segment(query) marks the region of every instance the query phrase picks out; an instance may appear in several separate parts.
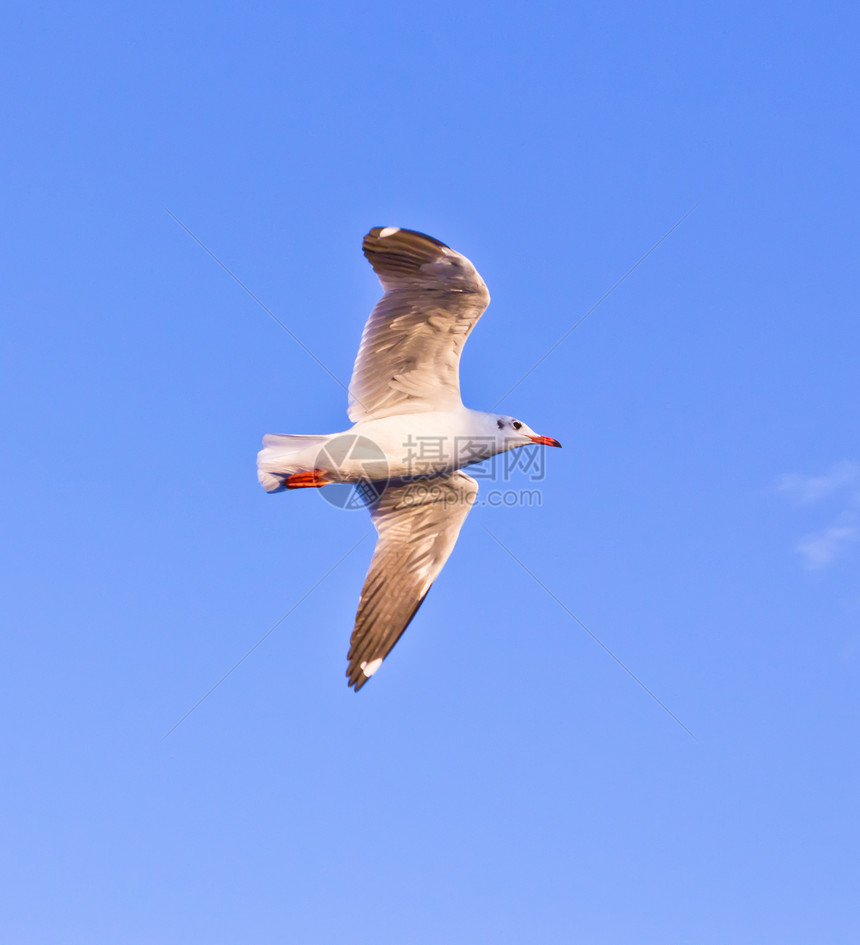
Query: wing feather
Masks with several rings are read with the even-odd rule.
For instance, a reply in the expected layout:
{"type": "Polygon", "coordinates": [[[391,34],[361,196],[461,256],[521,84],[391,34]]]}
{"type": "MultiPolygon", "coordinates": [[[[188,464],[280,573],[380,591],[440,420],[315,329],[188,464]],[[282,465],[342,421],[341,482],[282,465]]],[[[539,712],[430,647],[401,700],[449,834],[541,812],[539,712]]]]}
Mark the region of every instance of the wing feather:
{"type": "Polygon", "coordinates": [[[393,227],[376,228],[364,236],[363,249],[386,292],[375,306],[365,326],[350,385],[349,417],[354,421],[392,415],[453,409],[460,405],[459,362],[466,339],[491,300],[486,286],[470,260],[435,239],[417,232],[393,227]]]}
{"type": "Polygon", "coordinates": [[[372,519],[379,535],[375,551],[362,592],[348,654],[347,683],[359,690],[387,656],[408,626],[452,551],[462,526],[478,492],[478,483],[460,470],[440,477],[391,483],[370,508],[372,519]]]}

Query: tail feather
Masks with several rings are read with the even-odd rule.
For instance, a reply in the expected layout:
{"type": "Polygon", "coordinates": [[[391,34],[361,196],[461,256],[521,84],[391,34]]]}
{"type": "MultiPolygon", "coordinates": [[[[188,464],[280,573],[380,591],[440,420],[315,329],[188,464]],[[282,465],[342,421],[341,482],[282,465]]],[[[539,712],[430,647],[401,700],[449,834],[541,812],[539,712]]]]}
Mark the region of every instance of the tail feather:
{"type": "Polygon", "coordinates": [[[328,439],[328,435],[294,435],[266,434],[263,439],[264,448],[259,452],[257,457],[258,479],[265,490],[270,493],[283,491],[285,478],[296,473],[311,471],[315,468],[314,463],[316,457],[328,439]]]}

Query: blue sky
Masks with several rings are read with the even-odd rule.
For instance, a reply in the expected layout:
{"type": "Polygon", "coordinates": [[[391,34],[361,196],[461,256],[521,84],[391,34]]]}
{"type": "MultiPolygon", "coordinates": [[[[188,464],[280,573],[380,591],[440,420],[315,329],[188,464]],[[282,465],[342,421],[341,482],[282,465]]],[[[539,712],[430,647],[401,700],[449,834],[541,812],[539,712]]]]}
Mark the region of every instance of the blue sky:
{"type": "Polygon", "coordinates": [[[806,943],[856,941],[860,519],[856,9],[847,4],[460,4],[149,4],[143,8],[11,3],[3,12],[2,389],[5,676],[0,699],[4,729],[2,901],[6,939],[17,943],[366,942],[806,943]],[[345,393],[173,219],[173,213],[344,382],[379,287],[359,248],[370,225],[401,225],[429,232],[472,258],[494,296],[463,357],[463,399],[488,410],[691,208],[695,210],[499,407],[565,444],[549,455],[539,508],[476,508],[429,600],[374,681],[355,696],[343,678],[348,638],[372,543],[365,515],[331,508],[312,491],[267,497],[256,483],[254,461],[262,433],[345,429],[345,393]],[[254,652],[165,739],[164,734],[288,613],[254,652]],[[573,613],[654,695],[654,699],[571,617],[573,613]],[[364,540],[309,597],[303,597],[363,536],[364,540]]]}

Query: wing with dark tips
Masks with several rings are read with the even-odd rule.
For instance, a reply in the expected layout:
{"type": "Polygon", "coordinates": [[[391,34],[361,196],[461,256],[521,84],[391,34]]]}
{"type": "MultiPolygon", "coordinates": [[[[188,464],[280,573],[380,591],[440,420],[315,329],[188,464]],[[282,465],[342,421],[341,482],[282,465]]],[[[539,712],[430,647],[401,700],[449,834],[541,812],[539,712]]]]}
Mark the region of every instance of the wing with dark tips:
{"type": "Polygon", "coordinates": [[[372,519],[379,535],[373,558],[362,592],[348,654],[349,665],[346,673],[350,686],[360,689],[379,667],[408,626],[454,548],[460,530],[478,492],[478,483],[462,471],[439,477],[391,483],[370,508],[372,519]]]}
{"type": "Polygon", "coordinates": [[[417,232],[394,227],[376,228],[365,236],[362,248],[385,290],[365,326],[350,385],[349,417],[354,421],[392,415],[452,409],[460,405],[459,361],[466,339],[491,300],[486,286],[470,260],[435,239],[417,232]]]}

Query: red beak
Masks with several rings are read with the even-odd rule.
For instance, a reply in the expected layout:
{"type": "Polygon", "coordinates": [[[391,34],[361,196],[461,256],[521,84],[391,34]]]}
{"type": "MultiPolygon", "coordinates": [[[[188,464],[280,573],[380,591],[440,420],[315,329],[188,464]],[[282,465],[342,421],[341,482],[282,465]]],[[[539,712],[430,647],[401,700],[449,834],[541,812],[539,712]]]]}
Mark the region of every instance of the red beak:
{"type": "Polygon", "coordinates": [[[533,436],[529,438],[532,442],[543,445],[561,448],[561,444],[556,439],[545,436],[533,436]]]}

